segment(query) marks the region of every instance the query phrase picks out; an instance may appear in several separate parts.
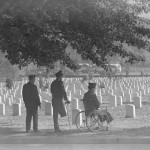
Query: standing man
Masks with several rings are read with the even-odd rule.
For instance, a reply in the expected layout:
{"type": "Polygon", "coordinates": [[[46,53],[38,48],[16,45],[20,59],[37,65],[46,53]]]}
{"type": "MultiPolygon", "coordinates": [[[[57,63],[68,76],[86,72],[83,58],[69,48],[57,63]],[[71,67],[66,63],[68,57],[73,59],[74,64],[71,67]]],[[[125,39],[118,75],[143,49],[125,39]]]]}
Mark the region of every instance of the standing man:
{"type": "Polygon", "coordinates": [[[70,101],[69,102],[67,96],[62,79],[63,75],[62,71],[60,71],[55,74],[56,78],[52,83],[51,86],[52,99],[53,113],[54,129],[56,133],[61,132],[61,130],[59,128],[58,118],[58,114],[60,114],[61,117],[63,117],[67,115],[66,112],[65,107],[63,102],[63,98],[69,105],[70,101]]]}
{"type": "Polygon", "coordinates": [[[35,83],[35,75],[29,75],[29,82],[23,86],[22,94],[24,103],[25,103],[26,111],[26,132],[29,132],[31,127],[31,121],[33,116],[33,128],[34,132],[39,132],[38,127],[38,107],[42,108],[41,107],[41,105],[39,96],[37,86],[33,83],[35,83]]]}

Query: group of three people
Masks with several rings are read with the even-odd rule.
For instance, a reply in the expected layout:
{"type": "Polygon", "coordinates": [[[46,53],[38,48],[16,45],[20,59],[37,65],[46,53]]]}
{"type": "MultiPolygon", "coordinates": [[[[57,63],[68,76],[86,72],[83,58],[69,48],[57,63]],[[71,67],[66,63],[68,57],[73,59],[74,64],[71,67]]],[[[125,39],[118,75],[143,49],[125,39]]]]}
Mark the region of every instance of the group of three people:
{"type": "MultiPolygon", "coordinates": [[[[38,127],[38,107],[42,108],[41,107],[41,104],[39,96],[37,86],[33,83],[35,83],[35,75],[30,75],[29,78],[29,82],[24,85],[23,88],[22,92],[23,100],[25,104],[26,110],[26,132],[29,132],[31,128],[31,122],[33,116],[33,128],[34,132],[39,132],[38,127]]],[[[70,104],[70,102],[67,97],[67,96],[62,79],[63,75],[62,71],[60,71],[55,74],[56,75],[56,79],[51,83],[51,91],[52,97],[53,115],[54,129],[56,133],[61,132],[58,121],[58,115],[60,114],[61,117],[63,117],[67,115],[63,100],[65,100],[65,103],[70,104]]],[[[96,87],[96,83],[89,83],[88,89],[89,89],[84,95],[83,99],[83,103],[85,107],[85,114],[86,116],[92,111],[99,108],[100,106],[100,104],[96,96],[95,91],[96,87]]]]}

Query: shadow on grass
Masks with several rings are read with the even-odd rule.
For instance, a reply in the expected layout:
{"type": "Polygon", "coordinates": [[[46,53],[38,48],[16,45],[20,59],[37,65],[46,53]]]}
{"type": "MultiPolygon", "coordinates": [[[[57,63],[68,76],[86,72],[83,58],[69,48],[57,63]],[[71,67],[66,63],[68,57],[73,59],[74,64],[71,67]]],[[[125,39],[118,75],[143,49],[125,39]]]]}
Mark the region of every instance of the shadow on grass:
{"type": "MultiPolygon", "coordinates": [[[[25,137],[23,136],[30,137],[34,137],[34,136],[38,137],[42,136],[40,137],[59,136],[61,137],[66,136],[71,136],[75,135],[79,136],[82,135],[87,136],[92,134],[93,133],[88,131],[88,130],[84,132],[80,131],[77,129],[72,129],[71,131],[68,129],[62,130],[62,132],[56,134],[53,129],[41,129],[40,132],[33,132],[32,130],[28,133],[26,133],[24,129],[20,128],[6,128],[0,127],[0,136],[3,137],[3,136],[14,137],[18,136],[19,137],[25,137]]],[[[99,136],[117,136],[115,137],[122,136],[132,136],[130,137],[142,136],[140,137],[149,136],[150,138],[150,126],[146,127],[134,128],[127,128],[119,129],[121,128],[115,129],[114,129],[110,127],[108,130],[108,131],[101,131],[96,135],[99,136]]]]}
{"type": "Polygon", "coordinates": [[[26,133],[24,129],[20,128],[16,128],[4,127],[0,127],[0,137],[2,135],[6,135],[17,134],[21,134],[26,133]]]}
{"type": "MultiPolygon", "coordinates": [[[[125,129],[120,130],[122,131],[118,131],[122,133],[120,134],[131,136],[133,136],[138,137],[136,136],[141,137],[146,137],[146,136],[150,137],[150,126],[146,127],[136,128],[125,129]]],[[[117,135],[117,132],[116,133],[117,135]]]]}
{"type": "Polygon", "coordinates": [[[33,130],[32,130],[28,133],[26,133],[25,129],[21,128],[16,128],[0,127],[0,136],[23,136],[21,135],[26,136],[57,136],[55,135],[59,136],[70,135],[81,133],[86,133],[90,131],[86,131],[84,132],[80,131],[77,129],[72,129],[71,131],[68,129],[69,130],[65,129],[67,130],[62,130],[62,132],[56,133],[55,133],[53,129],[40,129],[40,132],[33,132],[33,130]]]}
{"type": "Polygon", "coordinates": [[[80,131],[77,129],[72,129],[71,131],[68,129],[69,130],[65,129],[67,130],[62,130],[62,132],[56,133],[55,134],[54,130],[43,129],[42,128],[40,133],[37,133],[31,132],[30,136],[35,136],[33,135],[40,136],[64,136],[71,135],[82,134],[87,133],[90,131],[86,131],[84,132],[80,131]]]}

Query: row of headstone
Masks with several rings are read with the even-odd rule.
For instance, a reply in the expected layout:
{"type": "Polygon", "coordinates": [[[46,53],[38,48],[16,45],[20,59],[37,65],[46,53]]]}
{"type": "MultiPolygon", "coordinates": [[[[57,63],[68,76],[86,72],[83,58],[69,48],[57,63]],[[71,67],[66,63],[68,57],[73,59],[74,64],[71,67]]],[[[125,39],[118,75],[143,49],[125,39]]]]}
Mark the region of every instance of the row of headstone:
{"type": "MultiPolygon", "coordinates": [[[[121,105],[122,105],[122,99],[123,93],[122,96],[117,96],[119,95],[115,96],[116,95],[113,96],[112,94],[111,99],[111,106],[114,107],[121,105]]],[[[134,97],[133,96],[132,102],[134,99],[134,104],[136,108],[140,108],[141,107],[141,103],[140,98],[134,97]]],[[[73,97],[69,99],[72,99],[73,98],[72,105],[72,110],[77,109],[78,109],[78,99],[76,99],[74,98],[73,97]]],[[[75,85],[74,88],[73,92],[75,93],[76,89],[75,91],[75,85]]],[[[130,99],[131,101],[131,97],[130,95],[130,99]]],[[[113,92],[109,92],[112,93],[113,94],[113,92]]],[[[100,100],[102,100],[101,97],[100,100]]],[[[114,94],[116,94],[115,92],[114,94]]]]}
{"type": "MultiPolygon", "coordinates": [[[[77,113],[81,111],[82,110],[78,109],[78,100],[76,99],[74,99],[72,103],[72,124],[76,123],[75,122],[75,120],[77,113]]],[[[135,106],[133,105],[127,104],[129,105],[124,106],[126,107],[126,117],[134,118],[135,116],[135,108],[136,104],[135,106]]],[[[53,111],[52,104],[50,102],[46,101],[45,102],[45,115],[53,115],[53,111]]],[[[21,116],[21,105],[17,103],[15,104],[13,104],[13,116],[21,116]]],[[[0,107],[0,113],[1,115],[5,115],[5,104],[2,104],[1,102],[0,107]]]]}
{"type": "MultiPolygon", "coordinates": [[[[79,125],[80,124],[81,126],[83,122],[82,121],[82,114],[80,114],[80,115],[77,119],[79,120],[77,120],[76,119],[77,114],[83,110],[79,109],[73,109],[72,112],[72,125],[75,125],[76,124],[76,120],[79,125]]],[[[125,105],[126,110],[126,114],[125,117],[128,118],[135,118],[136,114],[135,116],[135,106],[131,104],[126,104],[128,105],[125,105]]]]}
{"type": "MultiPolygon", "coordinates": [[[[135,106],[131,104],[127,104],[129,105],[125,105],[126,111],[126,117],[129,118],[135,118],[135,106]]],[[[53,111],[52,104],[49,102],[45,102],[45,115],[51,115],[49,116],[53,115],[53,111]]],[[[16,103],[17,104],[13,104],[13,116],[21,116],[21,108],[20,104],[16,103]]],[[[72,124],[75,124],[75,120],[77,115],[81,110],[81,109],[74,108],[73,110],[72,108],[72,124]]],[[[4,116],[5,114],[5,104],[0,103],[0,114],[4,116]]],[[[80,122],[82,121],[80,120],[79,120],[80,122]]],[[[81,115],[80,117],[82,117],[81,115]]]]}
{"type": "MultiPolygon", "coordinates": [[[[111,96],[111,99],[110,99],[111,101],[110,102],[111,102],[111,105],[112,107],[116,107],[116,106],[122,105],[122,100],[121,100],[121,96],[118,96],[119,94],[117,93],[117,94],[115,93],[116,91],[115,92],[114,91],[110,90],[110,93],[112,93],[112,94],[116,94],[116,96],[111,96]],[[113,93],[114,92],[114,93],[113,93]],[[117,94],[118,94],[118,95],[117,94]]],[[[72,104],[73,106],[72,106],[73,108],[72,109],[74,109],[74,106],[75,106],[75,109],[79,107],[77,106],[78,104],[77,104],[78,103],[77,100],[73,100],[76,95],[75,94],[76,91],[79,91],[75,89],[75,84],[74,87],[73,87],[74,89],[73,89],[74,94],[72,94],[72,97],[69,98],[72,99],[73,101],[72,103],[75,103],[75,104],[72,104]],[[76,101],[76,102],[73,102],[76,101]]],[[[136,108],[141,107],[141,100],[137,98],[134,98],[134,97],[132,99],[130,98],[130,101],[134,101],[134,104],[136,108]],[[133,99],[137,99],[137,100],[133,100],[133,99]]],[[[7,102],[8,102],[8,104],[10,104],[10,99],[8,98],[7,102]]],[[[99,96],[102,103],[103,98],[102,99],[100,95],[98,95],[99,96]]],[[[82,90],[86,91],[85,88],[82,87],[81,86],[82,90]]],[[[83,94],[80,93],[79,96],[81,96],[82,97],[84,93],[83,94]]],[[[45,99],[47,99],[51,97],[48,95],[49,97],[45,97],[45,99]]],[[[87,87],[87,83],[86,83],[86,87],[87,87]]],[[[74,81],[74,84],[76,81],[74,81]]],[[[76,98],[79,98],[79,97],[76,97],[76,98]]],[[[20,97],[21,95],[19,95],[20,97]]],[[[11,92],[10,93],[11,93],[11,92]]],[[[72,93],[72,92],[71,92],[72,93]]],[[[7,95],[6,96],[7,96],[7,95]]],[[[43,96],[43,95],[42,95],[43,96]]]]}
{"type": "MultiPolygon", "coordinates": [[[[18,103],[14,103],[12,106],[12,115],[15,116],[21,116],[21,105],[18,103]]],[[[51,102],[45,101],[45,107],[44,105],[45,109],[44,107],[45,115],[53,115],[53,108],[51,102]]],[[[5,104],[4,103],[0,103],[0,115],[5,116],[5,112],[6,112],[5,108],[5,104]]]]}

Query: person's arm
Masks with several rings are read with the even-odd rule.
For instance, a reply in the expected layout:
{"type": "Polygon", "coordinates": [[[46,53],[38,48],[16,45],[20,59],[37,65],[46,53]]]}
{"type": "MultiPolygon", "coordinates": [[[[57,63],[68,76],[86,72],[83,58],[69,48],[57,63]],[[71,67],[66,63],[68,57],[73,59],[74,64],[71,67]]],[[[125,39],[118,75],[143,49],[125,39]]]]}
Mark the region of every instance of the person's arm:
{"type": "Polygon", "coordinates": [[[51,91],[52,96],[54,92],[53,91],[53,85],[54,81],[53,83],[52,81],[50,89],[51,91]]]}
{"type": "Polygon", "coordinates": [[[94,105],[95,109],[98,109],[100,106],[100,104],[97,98],[96,94],[94,94],[93,97],[94,105]]]}
{"type": "Polygon", "coordinates": [[[38,91],[36,84],[35,87],[35,98],[39,107],[41,108],[41,104],[38,91]]]}
{"type": "Polygon", "coordinates": [[[70,103],[70,101],[68,99],[67,94],[64,87],[63,80],[61,83],[61,90],[64,98],[66,102],[66,103],[70,103]]]}
{"type": "Polygon", "coordinates": [[[25,106],[26,107],[27,107],[26,94],[26,89],[24,84],[22,91],[22,95],[25,106]]]}

